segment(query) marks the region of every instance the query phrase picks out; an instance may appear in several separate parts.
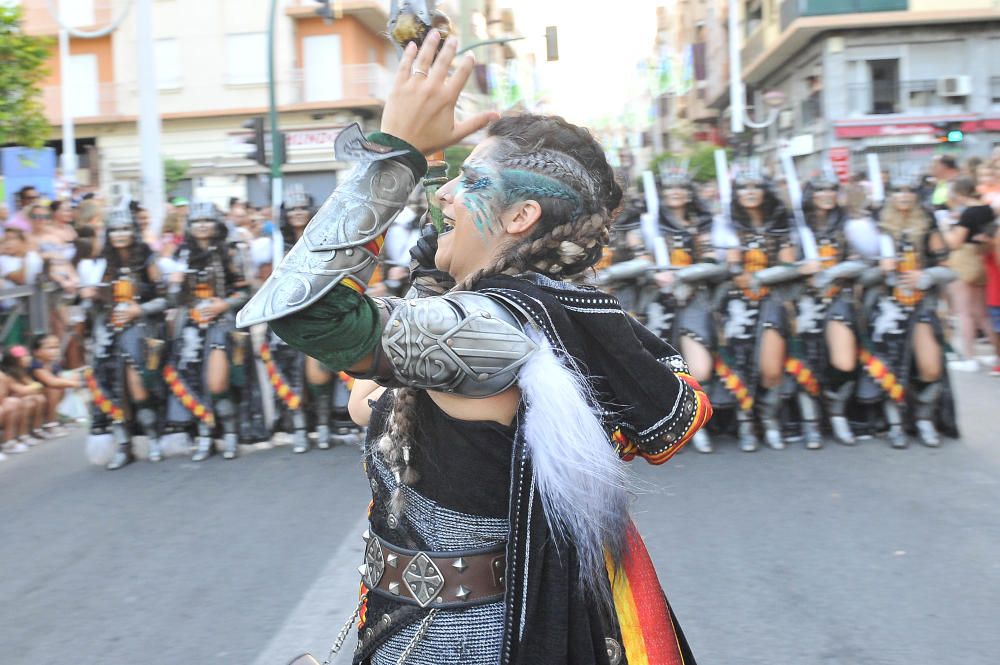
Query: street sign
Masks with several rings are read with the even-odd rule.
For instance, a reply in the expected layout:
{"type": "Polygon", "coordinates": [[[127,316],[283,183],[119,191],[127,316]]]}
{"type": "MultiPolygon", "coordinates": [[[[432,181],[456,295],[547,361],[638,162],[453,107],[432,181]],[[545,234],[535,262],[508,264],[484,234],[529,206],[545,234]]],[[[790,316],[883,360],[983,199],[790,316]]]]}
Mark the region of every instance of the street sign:
{"type": "Polygon", "coordinates": [[[829,150],[829,157],[832,164],[833,170],[841,184],[848,184],[850,177],[850,149],[847,147],[831,147],[829,150]]]}

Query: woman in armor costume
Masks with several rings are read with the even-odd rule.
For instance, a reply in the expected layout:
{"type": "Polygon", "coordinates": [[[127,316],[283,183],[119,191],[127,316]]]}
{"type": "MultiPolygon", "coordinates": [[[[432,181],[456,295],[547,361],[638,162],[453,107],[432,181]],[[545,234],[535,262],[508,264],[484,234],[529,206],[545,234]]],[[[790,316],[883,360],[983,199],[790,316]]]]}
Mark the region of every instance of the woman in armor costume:
{"type": "Polygon", "coordinates": [[[797,258],[787,210],[769,181],[759,174],[744,171],[736,175],[733,182],[734,199],[731,208],[731,219],[738,247],[728,250],[727,258],[733,278],[724,309],[724,339],[718,367],[740,394],[737,413],[740,448],[749,453],[760,448],[752,417],[754,406],[758,409],[767,444],[774,449],[784,448],[780,419],[782,405],[789,321],[782,292],[774,287],[800,278],[798,268],[790,266],[797,258]],[[767,274],[766,283],[760,279],[767,274]]]}
{"type": "Polygon", "coordinates": [[[95,459],[111,444],[116,449],[106,468],[116,470],[134,461],[132,437],[137,430],[147,437],[149,460],[155,462],[162,460],[160,442],[163,404],[165,388],[160,375],[164,344],[163,314],[168,306],[160,285],[160,274],[153,251],[141,239],[141,233],[129,209],[113,210],[108,217],[103,256],[106,265],[102,286],[84,288],[82,296],[91,301],[93,340],[93,370],[87,373],[87,382],[93,398],[93,416],[88,448],[95,459]]]}
{"type": "MultiPolygon", "coordinates": [[[[728,268],[717,254],[713,237],[714,219],[697,195],[692,181],[683,170],[664,174],[661,182],[662,196],[660,215],[660,231],[665,243],[671,270],[658,271],[654,276],[660,294],[649,309],[646,324],[652,331],[679,350],[690,368],[694,378],[711,392],[709,384],[713,376],[714,359],[711,351],[717,344],[716,323],[714,313],[717,286],[729,278],[728,268]]],[[[703,428],[694,435],[693,444],[700,453],[711,453],[713,449],[707,431],[703,428]]]]}
{"type": "Polygon", "coordinates": [[[559,119],[527,115],[498,120],[463,165],[461,175],[437,191],[447,231],[438,237],[433,266],[448,273],[458,284],[446,294],[402,299],[364,296],[383,232],[427,167],[423,157],[488,124],[489,112],[455,124],[454,105],[474,65],[468,57],[448,75],[458,44],[451,38],[436,57],[441,38],[433,30],[419,53],[407,46],[378,132],[365,139],[356,125],[338,135],[338,160],[350,154],[360,163],[333,193],[284,262],[240,314],[240,326],[265,321],[290,344],[316,354],[331,368],[346,368],[389,388],[374,405],[366,448],[366,469],[372,490],[360,603],[335,645],[337,650],[359,616],[362,624],[353,663],[615,665],[644,655],[650,662],[694,662],[657,582],[645,549],[627,515],[628,491],[621,455],[665,462],[706,421],[711,409],[677,353],[622,312],[613,297],[563,281],[598,261],[621,193],[600,147],[586,131],[559,119]]]}
{"type": "Polygon", "coordinates": [[[249,416],[245,420],[237,406],[245,400],[253,411],[260,414],[259,391],[252,390],[257,376],[248,333],[234,331],[234,314],[247,300],[247,285],[226,242],[227,230],[215,205],[207,202],[192,202],[185,241],[178,251],[178,260],[184,268],[172,276],[169,291],[171,305],[177,308],[173,326],[173,345],[165,375],[170,391],[167,412],[168,430],[186,432],[197,418],[197,438],[193,460],[200,463],[214,452],[213,438],[218,420],[223,434],[223,456],[228,459],[236,458],[241,424],[250,426],[249,416]],[[232,392],[233,387],[242,388],[243,398],[237,401],[232,392]],[[257,404],[252,403],[256,391],[257,404]]]}
{"type": "Polygon", "coordinates": [[[882,280],[865,294],[867,337],[862,355],[864,366],[857,398],[863,403],[882,403],[887,423],[889,441],[894,448],[904,448],[909,444],[904,424],[904,412],[913,424],[920,442],[932,448],[940,445],[940,432],[953,437],[958,435],[944,357],[944,340],[942,327],[937,315],[937,290],[954,279],[954,273],[942,264],[947,257],[947,247],[930,211],[921,206],[916,193],[916,183],[903,177],[891,181],[889,198],[880,215],[882,280]]]}
{"type": "Polygon", "coordinates": [[[805,282],[797,299],[795,342],[792,354],[813,380],[798,384],[797,395],[803,434],[807,449],[822,448],[822,436],[819,425],[820,411],[819,398],[822,390],[831,429],[837,441],[846,445],[854,445],[856,441],[848,421],[847,410],[856,387],[857,361],[858,352],[854,281],[866,269],[866,264],[852,259],[857,255],[849,246],[845,234],[847,211],[839,202],[840,187],[835,177],[819,176],[808,183],[803,194],[803,207],[809,238],[801,240],[814,246],[816,259],[803,267],[803,272],[816,273],[805,282]]]}
{"type": "MultiPolygon", "coordinates": [[[[293,348],[269,331],[266,349],[263,353],[275,392],[276,420],[274,428],[292,434],[292,449],[294,453],[306,453],[309,449],[307,407],[314,413],[318,448],[325,449],[330,448],[330,414],[334,376],[315,359],[293,348]]],[[[281,229],[285,250],[289,249],[301,238],[302,232],[316,210],[313,199],[300,184],[287,189],[281,211],[281,229]]]]}

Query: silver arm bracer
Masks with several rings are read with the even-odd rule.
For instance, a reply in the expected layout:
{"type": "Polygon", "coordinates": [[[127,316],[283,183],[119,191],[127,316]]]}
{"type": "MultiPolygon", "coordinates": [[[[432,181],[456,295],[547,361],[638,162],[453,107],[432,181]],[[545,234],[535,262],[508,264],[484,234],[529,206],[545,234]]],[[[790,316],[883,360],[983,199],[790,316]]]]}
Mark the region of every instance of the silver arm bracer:
{"type": "Polygon", "coordinates": [[[403,163],[387,158],[400,153],[365,153],[363,137],[350,148],[360,155],[361,160],[330,196],[305,229],[302,236],[268,279],[237,315],[237,327],[244,327],[284,317],[306,308],[315,303],[348,276],[365,289],[376,267],[378,251],[373,243],[382,236],[394,217],[405,204],[416,183],[412,170],[403,163]]]}
{"type": "Polygon", "coordinates": [[[377,375],[402,385],[450,393],[473,398],[489,397],[500,393],[514,385],[520,368],[538,348],[525,333],[523,316],[489,296],[471,292],[453,292],[441,296],[413,299],[374,299],[385,314],[386,321],[376,362],[377,375]]]}

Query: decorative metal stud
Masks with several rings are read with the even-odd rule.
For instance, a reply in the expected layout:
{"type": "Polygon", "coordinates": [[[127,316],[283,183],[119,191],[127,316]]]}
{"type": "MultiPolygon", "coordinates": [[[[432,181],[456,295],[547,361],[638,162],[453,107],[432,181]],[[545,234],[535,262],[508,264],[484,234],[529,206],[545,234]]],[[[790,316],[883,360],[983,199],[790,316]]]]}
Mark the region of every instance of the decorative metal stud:
{"type": "Polygon", "coordinates": [[[367,574],[367,565],[365,564],[361,564],[357,569],[359,573],[364,578],[367,574]]]}
{"type": "Polygon", "coordinates": [[[442,590],[445,582],[443,575],[432,559],[425,552],[420,552],[412,558],[402,576],[403,580],[411,594],[421,607],[427,607],[442,590]]]}
{"type": "Polygon", "coordinates": [[[399,592],[400,584],[399,582],[390,582],[388,588],[391,594],[399,596],[399,592]]]}
{"type": "Polygon", "coordinates": [[[365,565],[367,569],[367,575],[365,575],[365,582],[368,588],[376,588],[383,575],[385,570],[384,556],[381,545],[377,538],[372,538],[368,543],[365,554],[365,565]]]}
{"type": "Polygon", "coordinates": [[[610,665],[619,665],[622,661],[624,654],[622,647],[614,638],[606,638],[605,644],[610,665]]]}
{"type": "Polygon", "coordinates": [[[381,619],[381,623],[385,625],[385,626],[389,626],[390,625],[392,620],[389,614],[383,614],[382,618],[381,619]]]}
{"type": "Polygon", "coordinates": [[[398,555],[393,553],[389,553],[386,557],[386,564],[394,568],[398,568],[398,555]]]}
{"type": "Polygon", "coordinates": [[[471,593],[471,590],[467,588],[460,584],[458,588],[455,592],[455,597],[462,601],[467,600],[471,593]]]}
{"type": "Polygon", "coordinates": [[[362,539],[367,543],[371,538],[371,534],[370,529],[365,529],[365,530],[362,535],[362,539]]]}
{"type": "Polygon", "coordinates": [[[460,557],[454,561],[454,562],[450,565],[461,573],[468,568],[468,564],[464,560],[464,558],[460,557]]]}
{"type": "Polygon", "coordinates": [[[487,380],[490,376],[486,373],[481,373],[477,376],[478,380],[483,381],[487,380]]]}
{"type": "Polygon", "coordinates": [[[373,494],[378,492],[378,484],[376,480],[375,479],[371,479],[370,483],[372,490],[373,494]]]}
{"type": "Polygon", "coordinates": [[[398,519],[395,515],[390,513],[386,518],[387,525],[392,529],[396,529],[398,527],[399,523],[398,519]]]}

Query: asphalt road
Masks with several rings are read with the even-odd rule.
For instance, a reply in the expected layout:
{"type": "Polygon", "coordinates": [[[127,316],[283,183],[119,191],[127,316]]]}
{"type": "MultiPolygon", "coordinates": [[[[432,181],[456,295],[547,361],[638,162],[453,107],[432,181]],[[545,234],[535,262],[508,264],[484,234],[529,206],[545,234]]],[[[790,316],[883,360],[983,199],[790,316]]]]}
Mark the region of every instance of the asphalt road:
{"type": "MultiPolygon", "coordinates": [[[[874,439],[852,449],[833,445],[815,453],[796,446],[781,452],[739,453],[732,441],[709,457],[688,450],[663,467],[634,466],[652,490],[638,499],[634,512],[670,598],[701,665],[993,665],[1000,650],[1000,442],[997,433],[1000,380],[969,375],[957,377],[964,438],[935,451],[917,446],[899,452],[874,439]]],[[[282,665],[303,649],[322,656],[354,605],[361,550],[360,529],[368,499],[357,447],[342,447],[293,457],[288,447],[252,452],[231,463],[215,457],[200,466],[176,457],[157,465],[142,462],[114,474],[86,464],[82,434],[48,443],[0,464],[0,665],[70,662],[79,665],[282,665]]]]}

